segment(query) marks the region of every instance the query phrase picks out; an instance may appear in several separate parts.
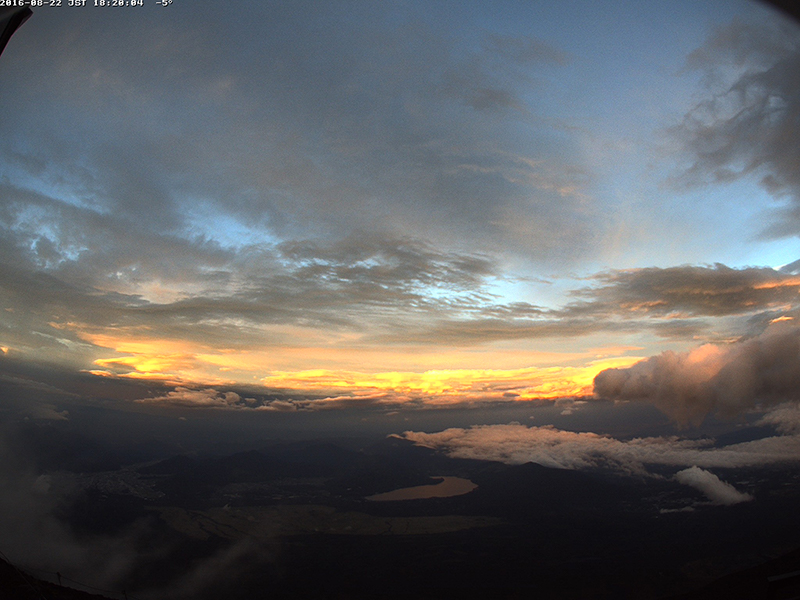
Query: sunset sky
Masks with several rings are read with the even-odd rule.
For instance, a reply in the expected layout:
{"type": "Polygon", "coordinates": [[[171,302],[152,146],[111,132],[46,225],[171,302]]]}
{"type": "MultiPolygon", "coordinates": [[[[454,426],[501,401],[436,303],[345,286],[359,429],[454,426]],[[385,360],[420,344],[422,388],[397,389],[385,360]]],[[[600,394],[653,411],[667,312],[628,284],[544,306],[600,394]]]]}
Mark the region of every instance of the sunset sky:
{"type": "Polygon", "coordinates": [[[761,3],[731,0],[655,2],[229,2],[176,0],[169,7],[39,8],[14,36],[0,59],[0,344],[5,360],[45,363],[109,378],[158,381],[166,386],[149,403],[286,410],[325,405],[435,406],[592,396],[620,400],[648,398],[679,423],[797,398],[800,379],[800,108],[800,27],[761,3]],[[282,392],[282,399],[247,398],[248,392],[282,392]]]}

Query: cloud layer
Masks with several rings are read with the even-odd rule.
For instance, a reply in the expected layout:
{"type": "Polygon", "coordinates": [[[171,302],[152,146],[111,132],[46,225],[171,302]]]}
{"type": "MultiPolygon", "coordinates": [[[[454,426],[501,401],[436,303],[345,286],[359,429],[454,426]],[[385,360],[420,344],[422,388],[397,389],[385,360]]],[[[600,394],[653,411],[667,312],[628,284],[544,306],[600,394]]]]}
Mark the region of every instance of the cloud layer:
{"type": "MultiPolygon", "coordinates": [[[[549,467],[568,469],[608,468],[627,473],[647,474],[649,465],[661,465],[677,467],[730,468],[797,462],[800,458],[800,439],[797,435],[776,436],[717,448],[711,439],[692,440],[673,437],[635,438],[627,441],[590,432],[576,432],[561,430],[551,426],[533,427],[513,423],[505,425],[487,425],[468,428],[452,428],[433,433],[406,431],[403,437],[420,445],[441,450],[454,457],[497,461],[513,464],[533,462],[549,467]]],[[[687,482],[701,479],[689,474],[687,482]]]]}
{"type": "MultiPolygon", "coordinates": [[[[411,231],[438,243],[458,241],[451,231],[471,230],[469,246],[511,245],[544,258],[586,251],[595,233],[589,218],[593,210],[581,192],[591,177],[573,138],[563,127],[534,116],[529,91],[539,74],[557,72],[570,63],[569,53],[536,37],[486,29],[421,5],[350,7],[301,2],[285,7],[249,5],[245,11],[225,11],[215,2],[202,2],[195,11],[174,11],[170,21],[147,9],[131,17],[62,15],[57,21],[41,16],[16,41],[6,84],[20,101],[42,104],[51,90],[64,120],[25,115],[0,149],[4,160],[15,167],[18,180],[38,189],[62,188],[53,205],[58,228],[41,229],[42,214],[15,212],[39,242],[41,258],[64,259],[70,251],[94,254],[101,239],[87,225],[96,221],[136,237],[149,234],[154,240],[198,234],[226,240],[224,234],[286,239],[309,237],[337,239],[363,229],[388,234],[411,231]],[[66,210],[73,211],[71,228],[56,216],[66,210]],[[146,49],[135,62],[127,55],[131,47],[146,49]],[[443,34],[441,20],[445,19],[458,35],[443,34]],[[150,227],[143,227],[137,216],[150,214],[150,227]],[[24,76],[33,70],[39,75],[34,86],[24,76]]],[[[188,244],[190,253],[202,254],[201,244],[188,244]]],[[[144,247],[134,255],[154,256],[144,247]]]]}
{"type": "MultiPolygon", "coordinates": [[[[586,394],[586,381],[575,382],[603,360],[653,354],[662,348],[760,333],[767,321],[796,312],[799,284],[793,268],[743,267],[741,254],[720,253],[739,267],[714,262],[706,246],[685,256],[691,264],[664,267],[707,209],[704,199],[683,203],[673,222],[648,226],[652,205],[665,202],[652,139],[698,92],[693,69],[723,75],[741,82],[690,113],[674,132],[690,164],[683,177],[693,181],[750,152],[750,143],[725,137],[756,131],[756,154],[737,178],[756,171],[774,174],[770,190],[779,195],[794,186],[790,121],[797,79],[790,77],[797,43],[790,28],[760,15],[769,35],[738,22],[724,27],[688,58],[689,71],[667,77],[709,33],[704,25],[759,12],[739,6],[716,14],[700,5],[648,9],[659,30],[645,29],[623,4],[603,11],[500,2],[487,13],[482,3],[339,4],[304,2],[268,7],[249,2],[234,12],[211,0],[200,0],[195,8],[173,6],[168,20],[153,6],[129,15],[40,12],[18,32],[3,57],[0,114],[15,115],[0,124],[0,346],[12,355],[65,364],[111,376],[166,380],[187,390],[221,390],[233,384],[301,385],[334,399],[357,395],[340,381],[361,381],[360,397],[379,397],[396,373],[396,396],[522,397],[586,394]],[[724,103],[754,115],[750,121],[726,116],[724,103]],[[620,53],[611,40],[624,40],[638,52],[620,53]],[[646,171],[645,189],[633,184],[646,171]],[[672,29],[685,34],[676,45],[672,29]]],[[[213,393],[195,401],[227,404],[213,393]]]]}

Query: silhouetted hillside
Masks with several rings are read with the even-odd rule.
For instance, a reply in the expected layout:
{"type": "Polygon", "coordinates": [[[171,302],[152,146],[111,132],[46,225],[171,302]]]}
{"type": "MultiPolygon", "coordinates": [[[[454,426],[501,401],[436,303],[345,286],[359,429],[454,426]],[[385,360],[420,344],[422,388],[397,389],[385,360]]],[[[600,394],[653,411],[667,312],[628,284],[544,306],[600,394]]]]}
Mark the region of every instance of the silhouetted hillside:
{"type": "Polygon", "coordinates": [[[87,593],[40,580],[0,559],[0,597],[4,600],[109,600],[106,596],[87,593]]]}
{"type": "Polygon", "coordinates": [[[800,598],[800,548],[782,556],[751,568],[738,571],[723,577],[693,592],[671,597],[666,600],[787,600],[800,598]]]}

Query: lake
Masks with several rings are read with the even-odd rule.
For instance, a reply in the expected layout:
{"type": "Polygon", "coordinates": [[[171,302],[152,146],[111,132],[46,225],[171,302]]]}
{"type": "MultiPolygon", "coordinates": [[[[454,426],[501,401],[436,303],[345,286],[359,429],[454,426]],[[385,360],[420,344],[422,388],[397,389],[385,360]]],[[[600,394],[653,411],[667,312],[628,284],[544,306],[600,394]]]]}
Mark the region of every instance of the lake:
{"type": "Polygon", "coordinates": [[[438,483],[434,484],[417,486],[399,489],[366,497],[367,500],[376,501],[395,501],[415,499],[422,499],[440,497],[449,497],[461,495],[468,493],[479,487],[471,481],[467,479],[456,477],[444,477],[436,477],[442,480],[438,483]]]}

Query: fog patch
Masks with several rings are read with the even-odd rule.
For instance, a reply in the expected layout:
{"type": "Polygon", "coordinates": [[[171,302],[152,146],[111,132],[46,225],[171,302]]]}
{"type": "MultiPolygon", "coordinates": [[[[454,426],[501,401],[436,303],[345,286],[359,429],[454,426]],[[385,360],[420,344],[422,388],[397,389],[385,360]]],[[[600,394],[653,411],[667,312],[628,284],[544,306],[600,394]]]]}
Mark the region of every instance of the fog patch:
{"type": "Polygon", "coordinates": [[[112,534],[97,534],[78,531],[60,517],[81,497],[82,491],[71,476],[40,472],[27,458],[30,449],[4,431],[0,431],[0,530],[2,534],[2,551],[11,563],[23,569],[31,569],[38,575],[61,573],[68,578],[106,589],[122,589],[122,583],[132,576],[138,566],[163,552],[165,548],[154,548],[150,542],[153,531],[146,519],[134,520],[112,534]]]}

